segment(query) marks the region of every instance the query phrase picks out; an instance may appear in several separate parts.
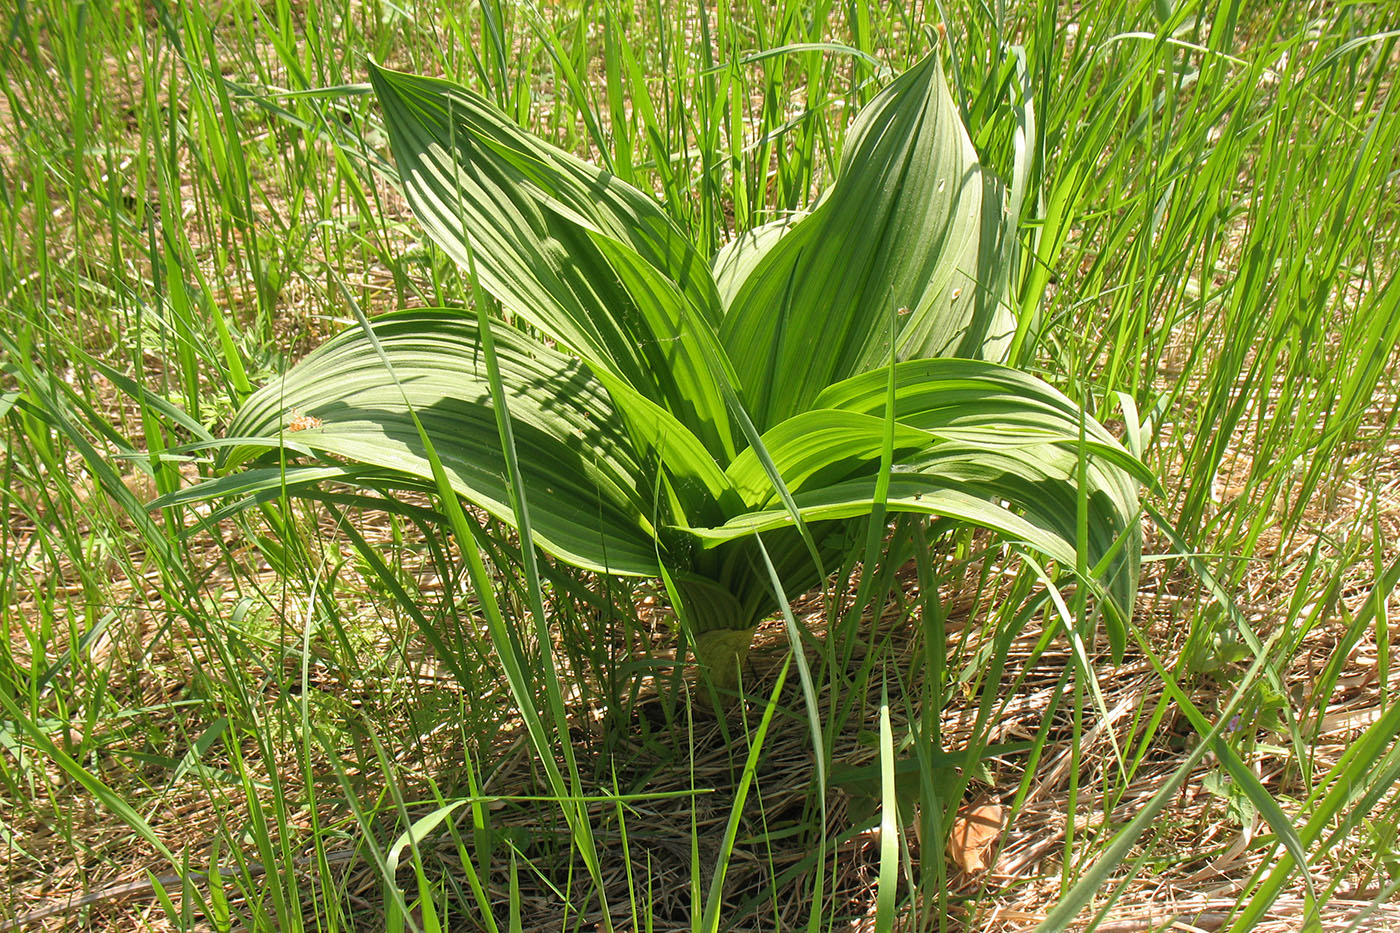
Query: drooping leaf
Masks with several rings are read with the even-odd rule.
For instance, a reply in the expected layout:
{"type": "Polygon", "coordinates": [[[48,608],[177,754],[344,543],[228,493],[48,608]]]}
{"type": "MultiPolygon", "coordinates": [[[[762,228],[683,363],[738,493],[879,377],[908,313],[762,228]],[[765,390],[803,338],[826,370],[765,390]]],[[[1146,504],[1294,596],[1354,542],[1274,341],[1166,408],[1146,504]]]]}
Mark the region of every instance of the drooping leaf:
{"type": "MultiPolygon", "coordinates": [[[[1048,441],[1079,446],[1081,419],[1084,431],[1083,444],[1092,457],[1106,459],[1139,483],[1153,486],[1155,479],[1100,423],[1062,393],[1038,378],[1002,365],[974,360],[945,358],[910,360],[895,365],[895,418],[898,423],[930,432],[941,438],[988,446],[1023,446],[1028,443],[1048,441]]],[[[876,371],[855,376],[825,388],[816,399],[815,406],[885,417],[888,372],[876,371]]],[[[1125,484],[1124,512],[1136,510],[1136,493],[1133,483],[1125,484]]]]}
{"type": "MultiPolygon", "coordinates": [[[[879,465],[885,424],[882,418],[846,411],[827,409],[801,413],[770,429],[763,437],[764,445],[788,488],[794,492],[807,488],[831,485],[861,472],[869,472],[879,465]]],[[[751,509],[776,504],[777,494],[751,447],[738,456],[726,472],[751,509]]],[[[898,456],[924,449],[934,441],[934,435],[900,423],[895,428],[894,446],[898,456]]]]}
{"type": "MultiPolygon", "coordinates": [[[[1056,560],[1072,564],[1075,552],[1070,541],[1050,528],[1037,524],[1016,511],[1003,507],[970,481],[913,473],[898,473],[890,482],[888,504],[889,510],[915,512],[947,518],[995,530],[1013,542],[1029,544],[1056,560]]],[[[874,502],[874,478],[851,481],[805,492],[796,497],[804,519],[810,522],[823,522],[865,516],[874,502]]],[[[743,514],[718,527],[688,529],[710,547],[790,526],[793,518],[784,510],[771,508],[743,514]]],[[[982,479],[990,481],[995,478],[989,471],[982,479]]]]}
{"type": "MultiPolygon", "coordinates": [[[[1035,485],[1034,501],[1023,502],[1010,493],[1003,495],[1015,505],[1037,509],[1068,543],[1076,540],[1078,461],[1082,455],[1090,517],[1087,557],[1091,569],[1108,557],[1101,577],[1121,613],[1130,611],[1137,580],[1140,545],[1138,484],[1155,485],[1154,477],[1102,425],[1056,389],[1033,376],[996,364],[971,359],[910,360],[895,366],[895,416],[898,423],[928,431],[947,443],[932,448],[934,457],[903,461],[899,469],[926,472],[936,463],[944,470],[953,462],[983,460],[1007,471],[1003,482],[1013,476],[1028,477],[1035,485]]],[[[872,371],[830,386],[818,396],[818,404],[875,416],[885,415],[887,373],[872,371]]]]}
{"type": "MultiPolygon", "coordinates": [[[[392,470],[430,484],[432,471],[405,403],[405,395],[430,435],[441,442],[440,455],[454,489],[471,502],[508,523],[515,520],[475,322],[455,312],[414,310],[384,315],[372,326],[404,389],[400,392],[361,330],[346,330],[320,347],[285,375],[252,395],[228,430],[237,437],[280,437],[304,451],[392,470]]],[[[544,548],[574,565],[605,572],[650,575],[656,568],[651,484],[607,392],[579,362],[555,352],[502,323],[493,328],[526,486],[534,508],[535,535],[544,548]]],[[[261,453],[259,446],[232,450],[226,468],[261,453]]]]}
{"type": "MultiPolygon", "coordinates": [[[[1057,561],[1064,571],[1076,568],[1078,513],[1077,454],[1056,443],[1032,443],[1025,446],[977,447],[947,441],[895,465],[885,502],[888,511],[920,513],[987,528],[1011,542],[1025,545],[1057,561]]],[[[1085,492],[1089,519],[1089,539],[1085,544],[1087,563],[1095,579],[1112,602],[1105,616],[1111,649],[1116,655],[1124,649],[1126,635],[1122,621],[1131,608],[1137,580],[1140,539],[1135,496],[1128,500],[1124,483],[1091,463],[1087,472],[1091,489],[1085,492]]],[[[822,523],[868,515],[876,500],[876,478],[867,476],[800,492],[794,497],[803,519],[820,529],[822,523]]],[[[765,508],[736,517],[719,527],[689,530],[712,548],[750,535],[785,528],[793,522],[787,510],[765,508]]]]}

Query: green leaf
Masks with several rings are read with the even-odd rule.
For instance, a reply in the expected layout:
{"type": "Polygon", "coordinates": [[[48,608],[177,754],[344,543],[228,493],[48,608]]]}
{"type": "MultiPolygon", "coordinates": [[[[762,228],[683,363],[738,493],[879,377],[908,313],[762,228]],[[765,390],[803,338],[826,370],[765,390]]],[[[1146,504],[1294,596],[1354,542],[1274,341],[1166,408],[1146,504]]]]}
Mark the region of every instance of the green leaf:
{"type": "MultiPolygon", "coordinates": [[[[735,381],[713,331],[698,325],[695,309],[686,307],[691,298],[625,245],[600,233],[590,235],[621,287],[625,289],[651,329],[660,338],[655,349],[658,380],[667,383],[666,392],[681,401],[672,408],[680,423],[664,426],[660,435],[645,425],[638,425],[633,434],[663,452],[662,459],[672,472],[702,482],[710,498],[733,508],[739,504],[712,457],[703,457],[700,449],[673,450],[690,435],[679,424],[729,426],[725,399],[735,381]]],[[[620,380],[595,370],[629,420],[644,415],[640,409],[652,407],[620,380]]],[[[727,432],[723,439],[725,460],[733,456],[734,440],[727,432]]]]}
{"type": "Polygon", "coordinates": [[[875,927],[876,933],[890,933],[894,928],[896,891],[898,883],[898,842],[900,815],[896,790],[893,731],[890,716],[887,685],[883,684],[879,714],[879,756],[881,779],[881,815],[879,825],[879,867],[878,871],[875,927]]]}
{"type": "Polygon", "coordinates": [[[721,311],[708,265],[650,198],[611,175],[525,134],[484,98],[449,82],[371,68],[371,78],[382,105],[407,199],[429,236],[465,269],[471,255],[481,284],[509,312],[526,320],[581,357],[597,371],[612,374],[677,417],[717,456],[727,460],[735,450],[728,412],[697,341],[714,332],[721,311]],[[636,288],[642,276],[625,266],[646,265],[685,299],[678,301],[656,300],[636,288]]]}
{"type": "MultiPolygon", "coordinates": [[[[763,444],[789,490],[795,493],[805,487],[828,486],[862,472],[868,473],[880,463],[885,425],[882,418],[850,412],[827,409],[801,413],[776,426],[763,435],[763,444]]],[[[750,508],[770,506],[778,499],[777,493],[754,449],[750,447],[737,457],[726,472],[750,508]]],[[[896,457],[924,449],[934,441],[934,434],[897,423],[894,438],[896,457]]]]}
{"type": "MultiPolygon", "coordinates": [[[[249,437],[279,437],[305,451],[396,471],[422,484],[432,484],[431,466],[405,402],[405,394],[440,451],[446,473],[457,493],[504,522],[514,523],[505,463],[496,427],[484,362],[479,355],[476,323],[454,312],[413,310],[385,315],[372,328],[404,387],[401,393],[363,332],[352,328],[333,338],[278,380],[252,395],[231,426],[229,433],[249,437]],[[287,425],[298,415],[314,427],[290,433],[287,425]]],[[[632,450],[631,441],[607,393],[583,365],[502,324],[494,329],[526,486],[537,507],[535,536],[548,551],[576,566],[612,573],[652,575],[656,568],[649,475],[632,450]]],[[[236,465],[259,448],[235,448],[226,466],[236,465]]]]}
{"type": "Polygon", "coordinates": [[[456,810],[471,801],[467,799],[457,799],[438,808],[415,820],[409,828],[398,837],[388,850],[385,873],[391,879],[397,872],[404,848],[414,847],[429,835],[456,810]]]}
{"type": "MultiPolygon", "coordinates": [[[[1057,561],[1065,571],[1076,567],[1078,491],[1074,482],[1078,456],[1058,445],[1043,443],[987,448],[945,442],[894,466],[885,507],[890,511],[922,513],[991,529],[1013,543],[1024,544],[1057,561]]],[[[1086,544],[1088,567],[1111,600],[1106,625],[1112,652],[1118,657],[1126,643],[1122,619],[1130,612],[1136,585],[1140,541],[1135,496],[1129,505],[1116,482],[1099,474],[1092,464],[1088,474],[1096,486],[1088,494],[1089,538],[1086,544]]],[[[812,524],[867,515],[878,500],[874,476],[802,491],[793,496],[804,521],[812,524]]],[[[793,522],[788,510],[769,508],[740,515],[721,526],[689,530],[711,548],[748,535],[786,527],[793,522]]]]}
{"type": "MultiPolygon", "coordinates": [[[[920,474],[898,473],[891,479],[887,506],[890,510],[913,512],[946,518],[991,529],[1013,541],[1030,544],[1055,559],[1067,564],[1073,564],[1074,552],[1072,543],[1052,528],[1039,526],[1022,515],[988,500],[974,483],[920,474]]],[[[810,523],[866,516],[874,503],[875,479],[869,478],[806,492],[795,497],[802,518],[810,523]]],[[[766,509],[743,514],[718,527],[686,529],[712,547],[760,533],[788,527],[794,523],[792,517],[785,509],[766,509]]]]}
{"type": "Polygon", "coordinates": [[[999,267],[991,277],[983,253],[1002,246],[1003,205],[999,186],[984,178],[935,56],[931,54],[890,85],[864,110],[848,138],[838,181],[811,215],[798,221],[751,266],[721,325],[721,339],[744,386],[747,406],[761,430],[812,406],[815,397],[831,383],[874,368],[889,358],[891,310],[900,309],[896,347],[901,359],[950,355],[969,357],[1000,356],[1016,327],[1003,299],[1007,270],[999,267]]]}
{"type": "MultiPolygon", "coordinates": [[[[1037,378],[997,364],[971,360],[911,360],[895,366],[895,418],[901,424],[927,431],[946,443],[933,447],[935,455],[916,463],[905,457],[899,469],[920,473],[955,471],[994,498],[1006,499],[1068,542],[1076,540],[1078,457],[1087,458],[1085,473],[1090,518],[1087,557],[1091,569],[1106,561],[1098,572],[1120,615],[1130,612],[1136,589],[1140,545],[1138,483],[1157,485],[1150,472],[1101,425],[1061,393],[1037,378]]],[[[887,408],[887,373],[872,371],[830,386],[818,396],[817,404],[879,417],[887,408]]],[[[1112,627],[1116,648],[1121,645],[1121,626],[1112,627]]]]}
{"type": "Polygon", "coordinates": [[[792,217],[772,222],[741,233],[718,251],[712,263],[712,270],[723,307],[727,313],[736,294],[756,265],[793,225],[800,218],[792,217]]]}
{"type": "MultiPolygon", "coordinates": [[[[1085,440],[1094,450],[1144,484],[1154,484],[1154,477],[1095,419],[1084,414],[1079,406],[1041,379],[999,364],[973,360],[947,358],[910,360],[895,365],[895,418],[899,423],[937,434],[943,438],[983,444],[1020,446],[1033,441],[1079,441],[1080,420],[1084,422],[1085,440]]],[[[887,372],[875,371],[851,377],[826,388],[816,397],[815,406],[884,417],[887,404],[887,372]]]]}

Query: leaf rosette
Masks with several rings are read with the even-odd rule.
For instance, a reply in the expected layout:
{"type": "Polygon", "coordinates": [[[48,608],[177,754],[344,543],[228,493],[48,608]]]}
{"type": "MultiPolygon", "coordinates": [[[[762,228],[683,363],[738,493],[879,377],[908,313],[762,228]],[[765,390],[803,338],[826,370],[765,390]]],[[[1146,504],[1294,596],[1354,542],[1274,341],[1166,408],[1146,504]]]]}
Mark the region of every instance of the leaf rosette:
{"type": "Polygon", "coordinates": [[[710,261],[651,198],[603,170],[523,132],[483,97],[450,82],[371,68],[408,204],[430,238],[465,269],[515,325],[456,309],[403,309],[339,334],[247,400],[228,433],[248,440],[224,459],[228,471],[278,447],[320,460],[305,476],[431,488],[435,479],[426,434],[455,493],[505,523],[519,522],[512,470],[528,504],[531,538],[541,549],[568,565],[610,574],[670,577],[702,661],[722,683],[729,680],[759,621],[778,607],[778,593],[759,549],[766,550],[786,599],[810,588],[863,541],[865,524],[893,512],[919,513],[941,522],[979,526],[1052,559],[1065,572],[1087,567],[1115,654],[1121,652],[1140,559],[1137,489],[1151,478],[1106,429],[1051,385],[1000,363],[1017,328],[1009,296],[1020,204],[982,168],[933,54],[891,83],[864,109],[847,137],[837,179],[809,214],[742,234],[710,261]],[[488,325],[502,393],[493,393],[480,328],[488,325]],[[508,412],[516,457],[508,457],[495,406],[508,412]],[[293,413],[314,426],[289,433],[293,413]],[[1088,536],[1079,531],[1080,508],[1087,509],[1088,536]]]}

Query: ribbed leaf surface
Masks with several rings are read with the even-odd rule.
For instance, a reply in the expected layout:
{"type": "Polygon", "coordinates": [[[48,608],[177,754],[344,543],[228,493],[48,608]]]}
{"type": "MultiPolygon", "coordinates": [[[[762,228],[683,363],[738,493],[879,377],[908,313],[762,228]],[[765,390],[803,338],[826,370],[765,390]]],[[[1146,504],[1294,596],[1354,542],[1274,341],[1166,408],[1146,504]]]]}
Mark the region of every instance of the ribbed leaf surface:
{"type": "MultiPolygon", "coordinates": [[[[878,467],[883,449],[885,423],[882,418],[846,411],[827,409],[800,413],[766,432],[761,440],[789,490],[794,492],[807,488],[832,485],[856,474],[868,473],[878,467]]],[[[727,474],[743,496],[747,508],[760,508],[777,502],[777,492],[751,447],[742,453],[727,470],[727,474]]],[[[934,441],[934,434],[901,424],[895,424],[894,449],[896,458],[925,449],[934,441]]]]}
{"type": "Polygon", "coordinates": [[[763,257],[797,221],[797,216],[769,223],[739,234],[719,250],[712,263],[712,269],[723,307],[727,311],[744,282],[763,257]]]}
{"type": "MultiPolygon", "coordinates": [[[[380,467],[431,484],[433,474],[408,408],[411,404],[437,447],[451,483],[462,496],[507,523],[516,521],[475,322],[453,311],[406,311],[383,316],[372,326],[402,387],[396,384],[362,331],[352,328],[331,339],[286,374],[249,398],[228,431],[232,437],[278,437],[302,450],[380,467]]],[[[656,571],[656,547],[650,522],[652,483],[632,451],[631,440],[606,391],[581,363],[548,349],[516,330],[499,323],[493,330],[529,502],[536,539],[541,546],[576,566],[612,573],[653,575],[656,571]]],[[[263,452],[248,446],[231,452],[229,467],[263,452]]]]}
{"type": "Polygon", "coordinates": [[[933,54],[892,83],[863,111],[847,140],[838,180],[811,215],[795,223],[775,242],[771,233],[745,246],[745,252],[728,260],[750,267],[721,324],[721,339],[745,388],[745,401],[761,430],[811,406],[817,394],[830,384],[888,361],[892,326],[897,326],[899,358],[944,356],[999,357],[1016,326],[1003,300],[1006,264],[989,260],[1002,249],[1003,204],[999,186],[984,177],[933,54]]]}
{"type": "MultiPolygon", "coordinates": [[[[1088,564],[1091,569],[1107,559],[1099,574],[1122,612],[1130,611],[1137,581],[1140,542],[1138,485],[1156,483],[1152,476],[1105,428],[1057,390],[1035,377],[997,364],[971,360],[911,360],[895,366],[895,416],[898,423],[928,431],[946,443],[931,446],[930,453],[904,461],[899,468],[928,474],[932,469],[994,469],[998,482],[983,487],[1029,514],[1040,513],[1042,523],[1070,543],[1076,541],[1079,459],[1083,457],[1089,520],[1088,564]],[[1022,498],[1009,493],[1021,489],[1022,498]]],[[[829,387],[818,396],[820,405],[882,417],[886,412],[888,371],[863,374],[829,387]]]]}
{"type": "MultiPolygon", "coordinates": [[[[1062,445],[1043,443],[1016,446],[978,447],[949,442],[935,445],[925,453],[895,466],[885,506],[891,511],[918,512],[985,527],[1057,560],[1066,571],[1075,568],[1078,538],[1077,454],[1062,445]]],[[[1110,614],[1108,630],[1114,653],[1121,652],[1126,638],[1120,615],[1129,613],[1136,587],[1140,546],[1136,498],[1120,470],[1111,466],[1106,472],[1089,462],[1087,500],[1089,531],[1086,552],[1088,566],[1113,600],[1116,614],[1110,614]]],[[[876,500],[874,476],[801,491],[793,496],[804,521],[816,523],[868,515],[876,500]]],[[[754,534],[789,527],[794,521],[786,509],[766,508],[734,518],[721,527],[692,530],[712,547],[754,534]]]]}
{"type": "MultiPolygon", "coordinates": [[[[1137,513],[1136,483],[1128,481],[1129,475],[1150,486],[1156,480],[1101,424],[1055,388],[1030,375],[998,364],[962,359],[922,359],[897,363],[895,370],[895,421],[931,433],[941,438],[986,446],[1022,446],[1039,440],[1080,446],[1080,423],[1083,419],[1084,447],[1092,458],[1103,458],[1125,472],[1123,512],[1137,513]]],[[[859,375],[825,388],[817,397],[816,406],[885,417],[888,374],[888,369],[859,375]]]]}
{"type": "Polygon", "coordinates": [[[608,371],[677,417],[717,457],[726,460],[734,453],[729,414],[699,340],[713,340],[721,306],[708,265],[650,198],[616,178],[522,132],[484,98],[453,83],[372,68],[371,77],[384,111],[394,154],[410,205],[432,239],[465,269],[471,255],[483,286],[509,311],[532,323],[597,369],[608,371]],[[628,286],[593,237],[599,233],[674,284],[684,301],[658,302],[628,286]]]}

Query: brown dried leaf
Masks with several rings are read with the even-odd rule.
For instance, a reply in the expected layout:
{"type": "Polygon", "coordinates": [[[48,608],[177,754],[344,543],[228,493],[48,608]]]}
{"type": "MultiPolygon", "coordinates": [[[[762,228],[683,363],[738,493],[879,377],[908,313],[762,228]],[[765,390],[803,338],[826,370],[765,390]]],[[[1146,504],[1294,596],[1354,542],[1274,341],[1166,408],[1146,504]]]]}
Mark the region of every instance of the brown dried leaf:
{"type": "Polygon", "coordinates": [[[962,871],[969,874],[982,871],[989,867],[986,862],[995,843],[1001,834],[1003,813],[999,804],[990,803],[978,805],[963,805],[955,819],[947,848],[949,856],[962,871]]]}

